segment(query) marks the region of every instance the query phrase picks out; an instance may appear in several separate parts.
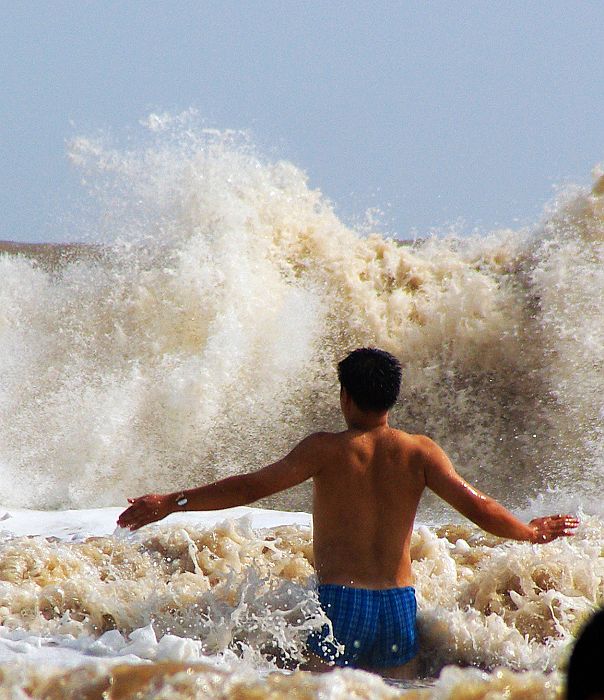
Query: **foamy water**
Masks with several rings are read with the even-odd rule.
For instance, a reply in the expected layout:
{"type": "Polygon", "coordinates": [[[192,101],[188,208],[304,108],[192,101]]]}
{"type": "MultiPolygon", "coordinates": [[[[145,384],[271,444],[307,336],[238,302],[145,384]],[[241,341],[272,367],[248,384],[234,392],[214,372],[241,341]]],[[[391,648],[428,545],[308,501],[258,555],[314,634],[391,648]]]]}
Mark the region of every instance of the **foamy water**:
{"type": "MultiPolygon", "coordinates": [[[[102,517],[102,528],[77,527],[77,509],[113,506],[143,492],[182,488],[273,462],[310,430],[342,428],[334,364],[354,346],[376,344],[398,355],[404,366],[403,388],[391,422],[397,427],[430,435],[444,446],[462,474],[526,518],[552,510],[582,510],[585,516],[577,537],[541,547],[482,538],[436,502],[426,497],[413,541],[425,674],[441,677],[431,689],[405,690],[420,697],[466,697],[469,692],[533,693],[531,697],[556,697],[569,645],[581,621],[602,599],[602,521],[604,322],[604,178],[596,169],[593,189],[566,188],[530,230],[491,232],[464,238],[441,236],[403,245],[372,230],[354,231],[339,221],[332,207],[293,164],[266,160],[240,134],[203,132],[186,119],[152,116],[147,121],[148,135],[122,149],[105,139],[75,138],[69,153],[96,202],[85,224],[89,248],[71,249],[65,261],[55,248],[32,256],[0,254],[0,467],[5,508],[54,509],[44,524],[67,522],[57,541],[6,534],[0,545],[0,640],[4,648],[3,688],[29,688],[35,697],[49,697],[50,688],[117,687],[130,681],[149,697],[203,697],[204,684],[237,697],[299,692],[311,697],[396,696],[403,691],[361,672],[343,671],[326,678],[275,671],[299,661],[309,629],[320,622],[314,593],[310,530],[290,525],[268,532],[244,524],[215,526],[213,519],[165,526],[136,538],[117,537],[102,517]],[[85,663],[97,659],[83,675],[51,676],[53,665],[85,663]],[[122,661],[144,664],[137,671],[110,670],[122,661]],[[43,657],[36,669],[13,658],[43,657]]],[[[266,501],[271,508],[309,511],[311,494],[308,485],[266,501]]]]}
{"type": "Polygon", "coordinates": [[[41,513],[6,513],[0,547],[0,658],[4,692],[32,689],[32,697],[48,697],[47,693],[70,693],[62,697],[80,697],[114,685],[127,697],[144,690],[143,697],[286,697],[299,692],[304,697],[465,697],[471,687],[474,698],[500,692],[509,697],[544,697],[557,697],[563,686],[562,674],[575,634],[604,594],[604,526],[600,518],[587,517],[574,538],[541,546],[499,540],[468,526],[419,527],[412,537],[412,560],[418,601],[422,675],[433,680],[423,688],[396,687],[364,672],[343,669],[324,677],[292,670],[303,660],[306,636],[325,622],[315,591],[311,532],[307,515],[245,509],[245,517],[232,520],[228,511],[202,516],[175,517],[134,534],[119,531],[109,535],[118,509],[101,511],[61,513],[60,523],[41,513]],[[83,528],[108,534],[86,537],[83,528]],[[288,524],[266,527],[280,520],[288,524]]]}

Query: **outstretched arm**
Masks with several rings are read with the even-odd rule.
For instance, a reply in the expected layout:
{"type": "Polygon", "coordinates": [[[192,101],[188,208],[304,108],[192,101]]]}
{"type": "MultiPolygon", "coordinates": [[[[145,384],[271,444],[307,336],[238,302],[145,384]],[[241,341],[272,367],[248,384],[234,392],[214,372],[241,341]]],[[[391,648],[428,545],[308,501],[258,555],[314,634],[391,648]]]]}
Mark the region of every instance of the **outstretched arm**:
{"type": "Polygon", "coordinates": [[[131,505],[119,516],[118,525],[133,530],[162,519],[173,512],[191,510],[219,510],[248,504],[301,483],[314,475],[318,469],[316,460],[318,435],[311,435],[304,439],[284,458],[260,470],[230,477],[197,488],[165,494],[151,494],[128,500],[131,505]]]}
{"type": "Polygon", "coordinates": [[[483,493],[467,482],[457,473],[444,451],[435,443],[427,438],[422,438],[421,455],[424,466],[426,485],[458,511],[487,532],[502,537],[536,543],[547,543],[559,537],[572,535],[579,522],[576,517],[569,515],[555,515],[532,519],[528,524],[523,523],[497,501],[483,493]]]}

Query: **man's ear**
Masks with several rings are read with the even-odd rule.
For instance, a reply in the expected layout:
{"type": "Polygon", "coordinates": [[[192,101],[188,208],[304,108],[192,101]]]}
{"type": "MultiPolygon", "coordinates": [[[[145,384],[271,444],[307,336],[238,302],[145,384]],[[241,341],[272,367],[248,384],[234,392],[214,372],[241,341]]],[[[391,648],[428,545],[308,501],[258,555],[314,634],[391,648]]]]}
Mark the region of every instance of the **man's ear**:
{"type": "Polygon", "coordinates": [[[341,385],[340,392],[340,398],[341,404],[345,406],[349,406],[351,401],[351,397],[350,396],[346,389],[342,386],[341,385]]]}

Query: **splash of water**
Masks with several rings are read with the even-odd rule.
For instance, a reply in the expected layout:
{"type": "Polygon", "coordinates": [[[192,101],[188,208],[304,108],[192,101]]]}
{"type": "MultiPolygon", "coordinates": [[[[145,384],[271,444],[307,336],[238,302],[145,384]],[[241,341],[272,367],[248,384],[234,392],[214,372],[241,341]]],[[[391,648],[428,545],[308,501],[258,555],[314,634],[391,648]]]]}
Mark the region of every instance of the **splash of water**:
{"type": "MultiPolygon", "coordinates": [[[[298,692],[307,697],[349,697],[355,693],[382,698],[400,697],[403,691],[384,684],[379,678],[357,671],[338,671],[327,678],[304,673],[274,674],[277,668],[302,662],[307,634],[325,621],[314,591],[311,532],[293,525],[254,531],[247,520],[228,521],[205,531],[191,526],[162,525],[126,538],[96,537],[75,543],[45,537],[5,538],[0,543],[0,642],[19,646],[25,660],[41,643],[76,649],[90,660],[75,673],[16,664],[1,667],[3,688],[28,688],[31,697],[47,697],[71,687],[75,698],[102,682],[127,683],[118,663],[147,660],[152,666],[131,668],[129,679],[132,694],[153,680],[146,697],[164,697],[178,681],[183,697],[190,697],[195,685],[221,683],[224,697],[255,697],[253,693],[281,697],[298,692]]],[[[539,547],[501,540],[465,526],[449,525],[436,530],[421,527],[413,534],[411,556],[419,607],[420,669],[427,676],[441,675],[431,688],[408,691],[405,698],[480,697],[507,692],[506,697],[555,697],[561,686],[560,668],[564,667],[574,635],[595,606],[604,599],[604,528],[600,518],[586,518],[574,538],[539,547]]]]}
{"type": "MultiPolygon", "coordinates": [[[[499,231],[467,238],[431,238],[409,245],[345,227],[318,190],[309,189],[305,175],[290,163],[264,160],[241,134],[199,131],[188,119],[154,115],[145,122],[151,134],[138,145],[121,148],[101,139],[75,138],[69,153],[97,201],[95,252],[54,268],[22,257],[0,255],[0,343],[2,362],[0,401],[3,430],[0,460],[7,503],[30,507],[96,506],[122,502],[125,495],[187,486],[262,465],[284,454],[306,432],[340,428],[334,363],[356,345],[377,344],[398,355],[404,364],[403,390],[392,418],[399,428],[429,434],[446,448],[463,474],[512,506],[523,506],[546,486],[579,493],[586,502],[603,469],[604,319],[600,301],[604,294],[604,203],[600,178],[591,192],[576,188],[562,193],[532,231],[499,231]]],[[[271,499],[273,507],[310,508],[308,487],[271,499]]]]}

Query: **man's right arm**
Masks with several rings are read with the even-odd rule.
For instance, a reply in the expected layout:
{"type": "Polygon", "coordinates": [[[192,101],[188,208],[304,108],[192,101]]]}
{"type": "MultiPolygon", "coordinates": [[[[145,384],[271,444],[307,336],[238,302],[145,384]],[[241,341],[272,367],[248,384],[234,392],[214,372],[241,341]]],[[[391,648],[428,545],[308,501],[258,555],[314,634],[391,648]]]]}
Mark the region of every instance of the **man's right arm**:
{"type": "Polygon", "coordinates": [[[547,543],[559,537],[572,535],[579,522],[576,517],[569,515],[556,515],[537,518],[526,524],[521,521],[496,500],[483,493],[467,482],[458,474],[444,451],[435,443],[427,437],[418,437],[418,450],[423,466],[426,485],[459,512],[486,531],[500,537],[536,543],[547,543]]]}
{"type": "Polygon", "coordinates": [[[301,483],[314,475],[320,467],[319,457],[323,440],[322,434],[313,434],[304,439],[287,455],[275,463],[256,471],[232,476],[197,488],[165,494],[151,494],[127,500],[131,505],[119,516],[118,525],[134,530],[148,524],[162,519],[172,513],[192,510],[196,511],[219,510],[248,504],[301,483]]]}

